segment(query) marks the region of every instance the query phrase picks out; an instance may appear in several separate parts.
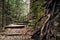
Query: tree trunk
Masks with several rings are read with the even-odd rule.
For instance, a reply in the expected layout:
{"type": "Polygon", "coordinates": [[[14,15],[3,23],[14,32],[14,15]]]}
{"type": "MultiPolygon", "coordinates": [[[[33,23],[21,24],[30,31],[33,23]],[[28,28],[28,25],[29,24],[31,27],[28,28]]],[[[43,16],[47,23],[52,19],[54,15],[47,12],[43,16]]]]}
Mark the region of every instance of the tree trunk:
{"type": "MultiPolygon", "coordinates": [[[[59,0],[47,0],[46,7],[46,13],[45,13],[47,18],[44,23],[42,27],[40,33],[41,31],[40,36],[40,40],[56,40],[56,34],[55,36],[53,29],[54,31],[54,26],[53,28],[54,23],[54,19],[59,13],[59,7],[57,6],[58,2],[59,2],[60,2],[59,0]]],[[[60,4],[60,3],[59,3],[59,4],[60,4]]]]}

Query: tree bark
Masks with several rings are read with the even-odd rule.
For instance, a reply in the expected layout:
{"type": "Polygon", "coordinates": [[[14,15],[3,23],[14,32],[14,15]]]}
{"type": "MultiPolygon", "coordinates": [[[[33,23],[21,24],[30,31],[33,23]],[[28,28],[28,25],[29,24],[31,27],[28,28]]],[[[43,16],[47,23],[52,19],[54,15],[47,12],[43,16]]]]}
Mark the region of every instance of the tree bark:
{"type": "MultiPolygon", "coordinates": [[[[47,0],[46,9],[46,13],[45,13],[48,18],[46,19],[42,27],[40,33],[41,31],[40,36],[40,40],[54,40],[51,38],[55,38],[53,39],[56,40],[56,34],[55,36],[53,29],[54,31],[53,27],[54,29],[53,25],[54,23],[54,19],[59,13],[59,8],[56,7],[59,7],[55,5],[57,4],[59,0],[47,0]]],[[[59,4],[60,4],[60,3],[59,2],[59,4]]]]}

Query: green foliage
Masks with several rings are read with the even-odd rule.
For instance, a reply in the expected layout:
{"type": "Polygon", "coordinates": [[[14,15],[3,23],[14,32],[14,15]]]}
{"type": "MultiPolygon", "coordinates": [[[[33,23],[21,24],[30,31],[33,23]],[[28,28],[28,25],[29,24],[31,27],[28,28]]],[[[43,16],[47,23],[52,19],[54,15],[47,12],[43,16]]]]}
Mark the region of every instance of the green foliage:
{"type": "Polygon", "coordinates": [[[44,17],[44,11],[45,13],[44,7],[42,7],[44,3],[44,0],[38,0],[34,2],[34,1],[35,0],[31,1],[31,11],[30,11],[33,15],[34,13],[34,17],[35,16],[38,18],[42,17],[43,15],[44,17]]]}
{"type": "Polygon", "coordinates": [[[45,11],[44,7],[42,7],[44,4],[45,0],[31,0],[31,4],[30,11],[30,15],[32,19],[32,23],[35,24],[38,20],[40,18],[43,16],[44,16],[45,11]]]}
{"type": "Polygon", "coordinates": [[[22,20],[20,19],[24,20],[21,18],[22,15],[20,14],[24,13],[24,4],[23,0],[5,0],[5,6],[6,4],[5,9],[6,13],[4,13],[8,16],[5,18],[9,18],[13,21],[16,22],[20,22],[22,20]]]}

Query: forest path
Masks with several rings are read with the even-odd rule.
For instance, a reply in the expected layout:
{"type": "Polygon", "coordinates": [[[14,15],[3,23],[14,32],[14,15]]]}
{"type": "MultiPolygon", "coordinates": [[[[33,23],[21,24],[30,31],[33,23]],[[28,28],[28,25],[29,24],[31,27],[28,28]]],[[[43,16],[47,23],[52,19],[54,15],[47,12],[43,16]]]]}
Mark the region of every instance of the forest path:
{"type": "Polygon", "coordinates": [[[11,24],[5,27],[5,31],[4,32],[0,32],[0,40],[34,40],[32,39],[31,39],[31,35],[27,34],[26,34],[29,29],[29,27],[27,30],[26,25],[22,24],[18,25],[14,24],[11,24]]]}

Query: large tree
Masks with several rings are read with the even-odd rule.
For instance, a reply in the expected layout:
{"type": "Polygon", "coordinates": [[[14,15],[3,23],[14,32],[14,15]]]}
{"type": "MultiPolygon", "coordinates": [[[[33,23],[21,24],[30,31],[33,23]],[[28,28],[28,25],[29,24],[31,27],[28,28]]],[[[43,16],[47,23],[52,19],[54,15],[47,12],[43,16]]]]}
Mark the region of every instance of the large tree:
{"type": "Polygon", "coordinates": [[[41,29],[41,34],[40,35],[41,39],[40,37],[41,40],[44,39],[45,40],[44,37],[46,37],[46,40],[51,40],[51,38],[57,36],[55,35],[54,34],[54,30],[53,32],[54,28],[53,30],[54,26],[53,28],[54,22],[54,18],[59,14],[60,8],[59,3],[60,5],[60,0],[46,0],[46,6],[45,4],[46,8],[46,12],[45,15],[47,18],[43,25],[41,29]]]}
{"type": "MultiPolygon", "coordinates": [[[[59,4],[60,4],[60,0],[45,0],[44,4],[41,6],[45,8],[45,12],[44,15],[42,16],[37,21],[35,25],[37,25],[38,22],[42,23],[40,21],[43,21],[44,20],[44,21],[42,25],[37,32],[40,32],[40,40],[51,40],[52,38],[56,38],[55,32],[54,32],[54,20],[55,18],[59,13],[60,12],[60,5],[59,4]],[[44,18],[46,19],[44,20],[44,18]],[[43,20],[42,20],[43,19],[43,20]],[[40,30],[40,31],[39,31],[40,30]]],[[[35,10],[35,13],[37,13],[37,10],[36,9],[38,8],[36,6],[39,6],[39,5],[35,5],[35,7],[34,7],[33,9],[35,10]],[[36,9],[34,9],[34,8],[36,8],[36,9]]],[[[39,0],[35,0],[33,1],[34,4],[36,2],[38,1],[39,2],[39,0]]],[[[42,14],[42,13],[39,13],[42,14]]],[[[41,2],[41,0],[40,1],[41,2]]],[[[39,10],[40,11],[40,9],[39,10]]],[[[37,4],[37,3],[36,3],[37,4]]],[[[33,7],[33,6],[32,6],[33,7]]],[[[42,10],[43,11],[43,10],[42,10]]],[[[56,40],[56,39],[55,40],[56,40]]]]}

